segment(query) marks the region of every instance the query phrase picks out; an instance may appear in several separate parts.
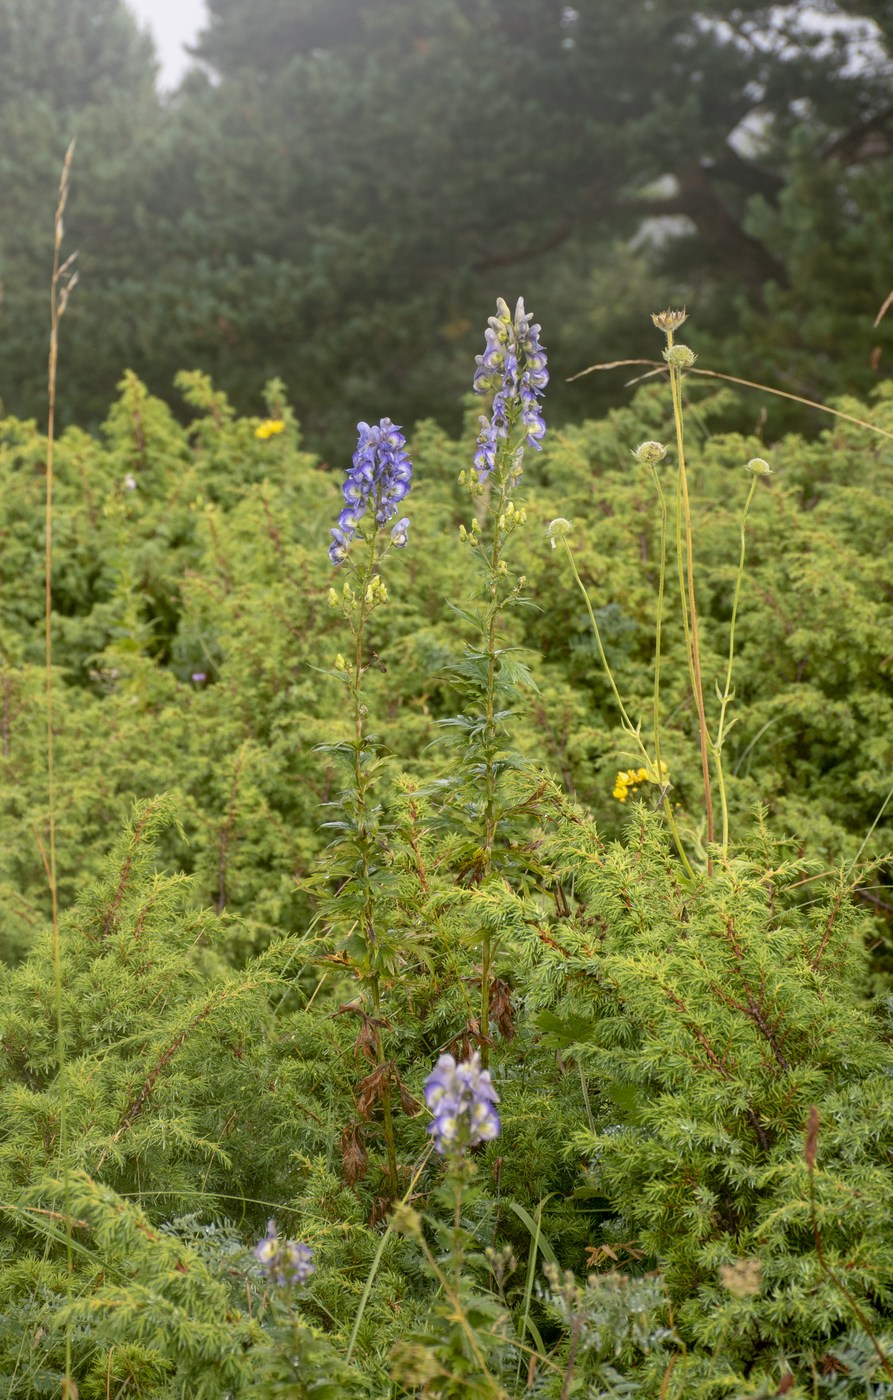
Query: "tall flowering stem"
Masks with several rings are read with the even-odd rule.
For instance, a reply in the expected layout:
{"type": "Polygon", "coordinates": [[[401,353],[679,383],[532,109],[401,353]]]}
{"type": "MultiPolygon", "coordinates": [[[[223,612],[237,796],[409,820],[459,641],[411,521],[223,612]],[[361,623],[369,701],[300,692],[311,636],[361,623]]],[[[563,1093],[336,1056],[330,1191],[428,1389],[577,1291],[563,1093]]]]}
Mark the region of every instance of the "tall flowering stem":
{"type": "Polygon", "coordinates": [[[401,429],[386,417],[375,427],[363,422],[358,425],[358,443],[343,489],[345,504],[331,533],[330,560],[336,567],[345,566],[349,575],[340,594],[332,587],[328,601],[339,609],[349,626],[353,643],[350,661],[339,654],[336,664],[350,695],[353,734],[350,746],[353,786],[340,800],[346,820],[337,824],[346,833],[335,843],[334,858],[338,874],[347,878],[338,899],[348,898],[355,921],[347,948],[368,997],[367,1034],[361,1039],[365,1050],[371,1047],[377,1067],[376,1092],[381,1105],[390,1190],[395,1199],[399,1192],[390,1073],[384,1046],[381,989],[387,958],[376,925],[376,877],[379,859],[379,809],[374,799],[374,782],[379,763],[376,746],[366,733],[367,706],[364,697],[368,623],[372,613],[389,599],[380,564],[389,550],[406,546],[410,521],[404,517],[389,526],[411,487],[412,468],[401,429]]]}
{"type": "MultiPolygon", "coordinates": [[[[526,523],[526,511],[517,507],[513,498],[521,480],[525,447],[540,450],[546,427],[540,403],[549,378],[545,351],[540,342],[540,328],[519,298],[513,313],[501,297],[495,315],[489,318],[483,353],[477,356],[473,387],[476,394],[493,395],[490,414],[481,416],[472,472],[461,476],[477,509],[469,532],[462,528],[459,537],[473,549],[483,567],[485,606],[478,614],[482,638],[479,650],[469,648],[462,668],[466,677],[479,682],[483,703],[479,739],[475,742],[474,767],[481,784],[480,837],[475,874],[476,883],[483,884],[491,874],[499,820],[498,787],[501,717],[496,704],[504,653],[499,644],[500,625],[504,612],[519,600],[524,579],[512,580],[503,552],[512,533],[526,523]]],[[[494,949],[490,930],[482,932],[480,1039],[482,1065],[487,1066],[489,1055],[490,994],[494,949]]]]}
{"type": "Polygon", "coordinates": [[[712,859],[709,850],[714,838],[714,821],[709,754],[712,747],[705,714],[694,581],[693,535],[685,456],[681,386],[682,371],[694,363],[695,357],[689,347],[674,342],[675,331],[685,322],[686,312],[669,310],[653,316],[654,324],[665,333],[667,342],[664,357],[668,365],[678,458],[677,519],[677,556],[684,626],[692,689],[697,710],[702,772],[705,798],[707,859],[708,874],[712,874],[712,859]]]}

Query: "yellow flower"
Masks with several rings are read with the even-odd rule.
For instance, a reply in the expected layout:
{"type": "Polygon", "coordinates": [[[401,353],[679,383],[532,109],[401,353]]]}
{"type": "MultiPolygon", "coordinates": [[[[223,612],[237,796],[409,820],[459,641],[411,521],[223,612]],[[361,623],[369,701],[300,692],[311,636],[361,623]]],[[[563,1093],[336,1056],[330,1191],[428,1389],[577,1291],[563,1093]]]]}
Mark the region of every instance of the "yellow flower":
{"type": "MultiPolygon", "coordinates": [[[[622,770],[618,772],[612,796],[619,801],[625,802],[629,794],[629,790],[647,782],[653,783],[658,781],[656,768],[641,767],[636,770],[622,770]]],[[[661,786],[669,779],[666,764],[661,761],[661,786]]]]}
{"type": "Polygon", "coordinates": [[[255,436],[261,440],[267,440],[272,436],[281,432],[285,429],[285,421],[274,419],[267,419],[260,423],[255,431],[255,436]]]}

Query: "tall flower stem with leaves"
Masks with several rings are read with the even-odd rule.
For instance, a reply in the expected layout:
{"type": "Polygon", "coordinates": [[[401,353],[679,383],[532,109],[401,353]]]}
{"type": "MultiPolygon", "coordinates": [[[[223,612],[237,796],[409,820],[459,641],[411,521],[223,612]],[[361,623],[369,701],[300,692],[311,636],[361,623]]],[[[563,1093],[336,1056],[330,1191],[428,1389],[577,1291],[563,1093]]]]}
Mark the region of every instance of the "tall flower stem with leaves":
{"type": "Polygon", "coordinates": [[[386,529],[410,489],[412,469],[401,430],[387,418],[376,426],[360,423],[358,445],[342,492],[346,503],[331,534],[330,559],[337,566],[345,566],[354,578],[346,580],[340,595],[332,588],[329,603],[339,608],[349,627],[353,643],[350,661],[339,654],[335,665],[347,688],[352,710],[352,740],[347,744],[327,748],[350,760],[352,783],[339,800],[340,817],[331,824],[341,833],[329,852],[328,873],[344,880],[333,905],[350,926],[345,949],[365,991],[367,1003],[359,1042],[377,1066],[366,1086],[370,1101],[380,1101],[387,1162],[388,1185],[393,1198],[400,1194],[394,1131],[391,1080],[383,1037],[382,978],[392,963],[391,950],[378,929],[376,882],[381,863],[380,808],[375,799],[375,782],[383,763],[376,740],[366,732],[367,707],[363,687],[367,669],[367,625],[373,612],[388,601],[387,589],[379,569],[387,551],[407,544],[409,521],[404,517],[386,529]]]}
{"type": "MultiPolygon", "coordinates": [[[[477,356],[473,387],[477,394],[494,394],[490,415],[481,417],[473,473],[461,473],[476,509],[469,532],[463,525],[459,535],[479,559],[483,576],[483,605],[472,614],[480,631],[478,645],[467,647],[462,663],[455,669],[458,682],[473,693],[483,711],[464,719],[467,735],[466,770],[482,794],[477,813],[479,842],[474,865],[474,882],[484,884],[492,872],[500,816],[499,779],[506,766],[501,734],[510,711],[500,708],[500,699],[520,681],[530,679],[525,669],[499,645],[500,626],[506,611],[521,601],[524,578],[512,578],[503,553],[513,532],[526,523],[526,512],[513,500],[522,476],[524,447],[539,448],[546,429],[539,402],[549,379],[545,352],[539,341],[540,329],[519,298],[513,314],[501,297],[495,315],[489,318],[483,353],[477,356]]],[[[485,1068],[489,1059],[490,993],[494,953],[492,934],[484,928],[481,941],[481,969],[480,1054],[485,1068]]]]}

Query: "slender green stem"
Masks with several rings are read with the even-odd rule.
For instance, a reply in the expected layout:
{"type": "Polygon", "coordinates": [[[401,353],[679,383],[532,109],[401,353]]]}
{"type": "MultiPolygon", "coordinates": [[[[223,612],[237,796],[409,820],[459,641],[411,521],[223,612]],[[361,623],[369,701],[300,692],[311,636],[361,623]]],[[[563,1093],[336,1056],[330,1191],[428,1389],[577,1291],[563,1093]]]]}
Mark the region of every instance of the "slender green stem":
{"type": "Polygon", "coordinates": [[[722,758],[722,752],[726,731],[725,723],[728,707],[733,698],[732,684],[736,622],[744,571],[746,540],[746,523],[758,478],[754,474],[742,515],[740,529],[740,555],[733,600],[729,640],[729,657],[724,691],[720,699],[720,714],[714,751],[722,819],[722,852],[725,859],[728,853],[729,833],[728,805],[722,758]]]}
{"type": "MultiPolygon", "coordinates": [[[[366,566],[360,573],[361,592],[358,616],[354,631],[355,651],[351,691],[354,704],[354,775],[356,798],[356,828],[361,861],[363,900],[362,924],[370,967],[368,975],[369,996],[374,1024],[375,1061],[383,1071],[387,1063],[381,1027],[381,990],[379,974],[375,965],[375,900],[370,876],[369,837],[366,824],[368,780],[363,765],[365,707],[362,698],[363,659],[365,627],[370,612],[369,589],[375,573],[376,559],[376,538],[373,534],[369,541],[369,552],[366,566]]],[[[387,1073],[383,1073],[380,1088],[383,1123],[390,1189],[395,1200],[399,1190],[399,1180],[394,1131],[391,1086],[387,1073]]]]}
{"type": "MultiPolygon", "coordinates": [[[[708,852],[707,863],[708,874],[712,874],[712,859],[708,853],[714,837],[714,822],[709,760],[710,743],[704,707],[694,582],[693,534],[684,449],[683,420],[681,397],[681,376],[678,368],[670,364],[669,372],[678,457],[679,489],[679,501],[677,505],[677,543],[680,549],[679,566],[681,578],[683,569],[681,550],[681,524],[679,504],[684,515],[685,572],[687,576],[688,610],[687,638],[690,646],[689,654],[692,686],[697,710],[702,770],[704,786],[708,852]]],[[[673,332],[667,331],[668,350],[673,348],[673,332]]]]}
{"type": "Polygon", "coordinates": [[[493,1394],[502,1394],[487,1365],[486,1359],[477,1342],[477,1338],[467,1319],[458,1290],[452,1286],[423,1236],[418,1241],[421,1251],[428,1262],[428,1266],[447,1296],[448,1301],[452,1303],[452,1316],[462,1329],[465,1335],[474,1359],[480,1367],[481,1378],[488,1380],[493,1388],[493,1394]]]}
{"type": "MultiPolygon", "coordinates": [[[[584,599],[604,671],[609,683],[621,716],[623,728],[638,746],[648,769],[654,769],[651,758],[641,736],[640,727],[633,725],[620,694],[604,649],[597,622],[586,587],[582,581],[566,536],[562,534],[559,538],[569,561],[573,575],[584,599]]],[[[685,852],[667,794],[663,792],[664,809],[673,839],[687,873],[694,880],[694,872],[685,852]]],[[[659,780],[662,776],[661,768],[656,768],[655,775],[659,780]]]]}
{"type": "Polygon", "coordinates": [[[600,659],[621,716],[624,728],[637,744],[648,766],[652,764],[646,747],[641,739],[640,728],[632,723],[620,694],[605,652],[598,625],[586,588],[582,581],[566,536],[559,537],[568,559],[576,582],[583,596],[595,638],[600,659]]]}
{"type": "Polygon", "coordinates": [[[850,865],[847,874],[847,879],[851,875],[858,863],[864,850],[893,796],[893,787],[891,787],[888,792],[865,836],[856,855],[850,865]]]}
{"type": "MultiPolygon", "coordinates": [[[[490,571],[490,595],[489,618],[486,634],[487,669],[485,693],[484,782],[484,826],[478,879],[482,882],[490,875],[497,828],[496,797],[496,758],[497,737],[494,719],[497,657],[497,622],[500,609],[498,575],[502,544],[500,520],[507,503],[508,483],[503,479],[500,485],[499,501],[493,513],[493,526],[488,563],[490,571]]],[[[480,1027],[480,1054],[482,1067],[486,1069],[489,1063],[490,984],[492,975],[493,947],[490,929],[483,929],[481,955],[482,963],[480,1027]]]]}
{"type": "MultiPolygon", "coordinates": [[[[388,1221],[385,1231],[379,1242],[357,1311],[351,1332],[346,1357],[346,1365],[350,1364],[364,1313],[385,1248],[394,1226],[394,1215],[392,1214],[388,1221]]],[[[400,1204],[406,1206],[414,1190],[434,1148],[433,1139],[424,1152],[414,1172],[406,1191],[401,1199],[400,1204]]]]}
{"type": "Polygon", "coordinates": [[[658,496],[661,514],[660,557],[657,610],[656,614],[653,704],[653,737],[657,777],[663,791],[665,786],[663,782],[664,769],[661,757],[660,744],[660,692],[662,637],[662,626],[666,565],[666,543],[668,512],[666,502],[655,463],[650,463],[658,496]]]}

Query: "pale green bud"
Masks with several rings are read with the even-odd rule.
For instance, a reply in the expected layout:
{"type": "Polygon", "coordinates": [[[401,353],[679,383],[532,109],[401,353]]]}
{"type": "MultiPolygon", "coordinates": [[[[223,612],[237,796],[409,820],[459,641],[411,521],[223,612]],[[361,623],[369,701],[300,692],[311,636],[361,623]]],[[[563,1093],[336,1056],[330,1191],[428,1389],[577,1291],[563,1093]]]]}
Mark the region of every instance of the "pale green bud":
{"type": "Polygon", "coordinates": [[[496,569],[497,574],[501,576],[506,576],[508,572],[508,568],[506,563],[504,560],[500,560],[496,569]]]}
{"type": "Polygon", "coordinates": [[[328,605],[333,608],[339,607],[341,601],[337,593],[333,587],[328,590],[328,605]]]}
{"type": "Polygon", "coordinates": [[[335,669],[342,672],[347,671],[347,664],[344,657],[341,653],[338,653],[335,660],[335,669]]]}
{"type": "Polygon", "coordinates": [[[663,353],[663,357],[671,368],[683,369],[691,367],[697,358],[694,352],[687,346],[679,344],[668,348],[663,353]]]}
{"type": "Polygon", "coordinates": [[[760,458],[753,458],[746,465],[746,469],[756,475],[767,476],[772,473],[772,469],[764,459],[760,458]]]}
{"type": "Polygon", "coordinates": [[[422,1238],[422,1221],[418,1212],[406,1204],[402,1203],[395,1208],[392,1218],[392,1228],[396,1233],[412,1237],[422,1238]]]}
{"type": "Polygon", "coordinates": [[[632,454],[638,462],[648,465],[655,465],[664,459],[667,449],[663,444],[655,441],[646,441],[639,445],[632,454]]]}
{"type": "Polygon", "coordinates": [[[468,533],[464,524],[459,524],[459,538],[461,542],[465,542],[468,537],[468,533]]]}
{"type": "Polygon", "coordinates": [[[572,522],[564,518],[559,517],[553,520],[548,527],[548,535],[553,549],[555,548],[558,540],[566,537],[572,531],[572,522]]]}
{"type": "Polygon", "coordinates": [[[460,485],[465,485],[467,478],[467,474],[465,468],[459,472],[458,481],[460,485]]]}

